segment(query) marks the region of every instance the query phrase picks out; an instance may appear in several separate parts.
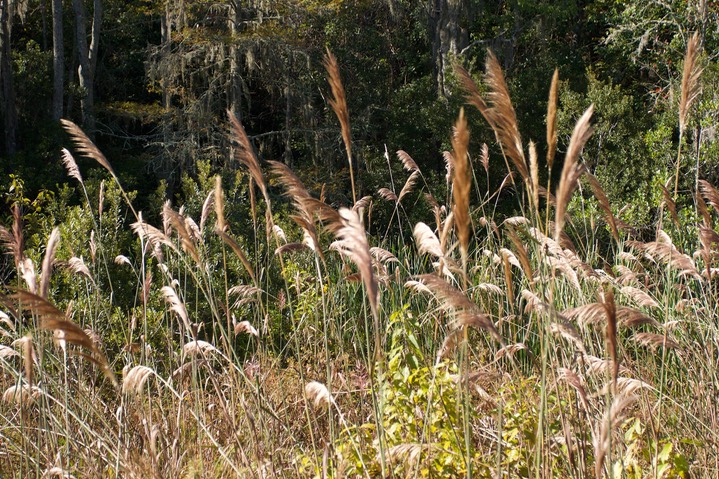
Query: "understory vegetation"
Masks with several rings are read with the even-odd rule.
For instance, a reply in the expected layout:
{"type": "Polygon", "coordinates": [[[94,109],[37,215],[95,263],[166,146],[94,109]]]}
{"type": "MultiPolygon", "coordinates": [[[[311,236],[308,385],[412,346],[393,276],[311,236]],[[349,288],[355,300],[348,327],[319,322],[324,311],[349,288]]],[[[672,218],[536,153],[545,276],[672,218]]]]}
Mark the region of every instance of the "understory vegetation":
{"type": "Polygon", "coordinates": [[[524,142],[500,62],[488,52],[481,82],[459,66],[454,75],[468,102],[447,129],[446,176],[429,178],[406,151],[386,154],[384,185],[362,197],[365,171],[354,166],[349,112],[337,62],[329,51],[325,58],[331,93],[328,103],[338,118],[349,175],[346,207],[326,203],[323,188],[306,185],[284,162],[260,161],[240,121],[228,113],[230,167],[216,171],[209,162],[199,162],[196,175],[182,178],[183,206],[155,196],[148,211],[137,211],[133,192],[125,190],[111,163],[74,122],[62,121],[76,148],[62,151],[62,161],[74,185],[26,199],[22,177],[14,177],[8,195],[13,215],[0,232],[6,263],[0,310],[0,474],[4,477],[433,477],[714,478],[719,474],[719,328],[717,274],[719,191],[697,174],[701,151],[688,151],[685,132],[698,98],[701,72],[697,35],[689,41],[677,97],[679,138],[663,143],[677,162],[653,175],[649,203],[628,212],[610,196],[621,184],[605,185],[591,173],[581,154],[593,135],[594,105],[570,120],[558,114],[561,97],[557,73],[549,86],[542,161],[533,142],[524,142]],[[495,134],[496,144],[473,147],[470,130],[480,128],[480,114],[495,134]],[[90,158],[103,168],[85,179],[74,156],[90,158]],[[499,211],[500,200],[514,202],[512,216],[499,211]],[[85,201],[70,201],[76,187],[85,201]]]}

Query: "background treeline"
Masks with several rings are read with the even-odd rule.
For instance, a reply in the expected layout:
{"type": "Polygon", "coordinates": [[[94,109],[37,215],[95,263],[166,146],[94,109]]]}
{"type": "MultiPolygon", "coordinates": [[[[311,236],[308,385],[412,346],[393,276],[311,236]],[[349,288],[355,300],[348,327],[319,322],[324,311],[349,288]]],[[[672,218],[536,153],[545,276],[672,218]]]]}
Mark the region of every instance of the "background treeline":
{"type": "MultiPolygon", "coordinates": [[[[625,218],[639,224],[651,222],[649,207],[657,183],[665,183],[676,159],[676,106],[683,54],[688,37],[697,30],[705,53],[702,96],[685,135],[684,164],[700,168],[699,176],[715,181],[716,152],[714,119],[719,109],[713,84],[717,81],[713,59],[719,43],[716,2],[699,1],[533,0],[245,0],[241,1],[151,0],[2,0],[0,44],[1,110],[4,126],[0,186],[11,191],[15,176],[23,179],[28,197],[66,181],[59,162],[60,148],[68,145],[57,120],[68,117],[82,126],[113,161],[127,188],[139,192],[139,204],[180,194],[183,174],[196,175],[199,161],[209,161],[213,169],[227,168],[226,110],[236,113],[261,157],[290,164],[317,195],[324,186],[327,201],[348,205],[349,178],[339,127],[325,100],[328,91],[321,59],[327,47],[337,56],[346,85],[359,186],[363,193],[376,192],[386,171],[385,151],[406,150],[426,173],[436,172],[438,184],[445,174],[441,151],[448,149],[448,129],[463,101],[452,67],[457,61],[476,74],[489,48],[496,52],[505,70],[525,140],[544,138],[547,85],[556,66],[560,74],[560,129],[568,135],[575,120],[590,103],[596,104],[596,132],[584,158],[591,171],[605,183],[611,197],[634,205],[625,218]]],[[[492,145],[493,135],[474,111],[469,114],[476,152],[483,141],[492,145]]],[[[502,162],[490,162],[497,171],[478,181],[492,191],[503,180],[502,162]]],[[[501,153],[493,146],[489,156],[501,153]]]]}

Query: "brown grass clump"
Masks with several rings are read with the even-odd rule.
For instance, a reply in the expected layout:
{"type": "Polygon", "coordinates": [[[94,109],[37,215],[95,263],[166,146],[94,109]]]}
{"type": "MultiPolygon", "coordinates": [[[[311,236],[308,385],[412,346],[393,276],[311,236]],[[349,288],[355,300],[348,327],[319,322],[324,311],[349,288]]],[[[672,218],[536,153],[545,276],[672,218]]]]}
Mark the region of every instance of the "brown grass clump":
{"type": "Polygon", "coordinates": [[[495,55],[488,50],[485,66],[485,81],[489,89],[486,103],[468,72],[460,66],[455,67],[468,102],[478,108],[495,133],[506,155],[512,162],[526,184],[529,185],[530,177],[526,159],[523,151],[522,140],[518,128],[516,116],[509,94],[504,75],[495,55]]]}
{"type": "Polygon", "coordinates": [[[475,304],[463,293],[442,279],[434,275],[421,275],[417,277],[432,293],[438,300],[441,308],[450,312],[454,315],[455,320],[451,327],[453,329],[458,329],[465,326],[470,326],[488,331],[503,346],[505,346],[503,339],[488,315],[482,312],[479,307],[475,304]]]}
{"type": "Polygon", "coordinates": [[[629,395],[618,395],[615,398],[601,423],[595,428],[593,438],[595,457],[595,474],[598,479],[604,478],[604,464],[611,445],[611,435],[613,428],[623,420],[626,416],[627,409],[636,401],[636,397],[629,395]]]}
{"type": "Polygon", "coordinates": [[[39,387],[26,384],[16,385],[10,387],[4,391],[2,398],[5,403],[14,404],[19,407],[23,407],[24,408],[32,405],[38,397],[42,394],[42,390],[39,387]]]}
{"type": "Polygon", "coordinates": [[[315,408],[327,407],[336,403],[334,399],[325,385],[316,381],[311,381],[305,385],[304,391],[306,399],[313,404],[315,408]]]}
{"type": "Polygon", "coordinates": [[[117,178],[115,173],[109,162],[104,155],[82,130],[73,122],[62,118],[61,122],[64,128],[70,135],[75,144],[78,151],[87,157],[93,159],[110,173],[115,178],[117,178]]]}
{"type": "Polygon", "coordinates": [[[375,322],[378,322],[378,298],[379,292],[376,278],[375,278],[372,266],[372,259],[369,245],[366,234],[358,215],[355,211],[345,208],[339,209],[340,221],[336,225],[336,235],[339,240],[335,242],[339,251],[342,255],[347,257],[356,264],[360,271],[375,322]]]}
{"type": "Polygon", "coordinates": [[[259,187],[268,206],[270,204],[267,190],[263,175],[251,144],[243,127],[233,112],[229,111],[227,112],[230,123],[230,138],[235,144],[235,158],[247,167],[253,180],[259,187]]]}
{"type": "Polygon", "coordinates": [[[145,385],[150,377],[154,374],[154,370],[146,366],[140,365],[132,367],[131,369],[129,365],[123,370],[122,394],[141,394],[145,385]]]}
{"type": "Polygon", "coordinates": [[[62,151],[62,160],[61,160],[67,171],[68,175],[72,178],[76,179],[79,183],[83,184],[83,180],[80,172],[76,162],[73,156],[67,149],[63,148],[62,151]]]}
{"type": "Polygon", "coordinates": [[[248,334],[255,337],[259,336],[258,330],[254,328],[249,321],[245,320],[238,323],[234,324],[234,334],[237,335],[244,333],[248,334]]]}
{"type": "Polygon", "coordinates": [[[701,85],[699,81],[702,72],[702,68],[698,65],[698,59],[700,47],[700,40],[699,33],[696,31],[689,41],[687,45],[682,76],[681,91],[679,106],[679,126],[680,130],[679,145],[677,154],[674,197],[676,199],[678,192],[678,183],[679,179],[682,141],[688,120],[688,118],[691,107],[701,93],[701,85]]]}
{"type": "Polygon", "coordinates": [[[18,290],[8,298],[0,298],[3,303],[11,306],[10,300],[16,301],[24,309],[38,316],[40,328],[49,331],[58,332],[62,340],[67,343],[79,346],[88,350],[90,354],[81,353],[76,351],[72,353],[82,357],[98,365],[114,386],[119,387],[115,377],[104,354],[100,351],[95,343],[81,327],[66,318],[64,314],[43,297],[26,291],[18,290]]]}
{"type": "Polygon", "coordinates": [[[160,289],[166,301],[170,306],[170,309],[179,317],[188,332],[192,331],[192,329],[186,307],[177,294],[174,288],[170,286],[165,286],[160,289]]]}
{"type": "Polygon", "coordinates": [[[453,206],[452,210],[459,240],[462,255],[464,271],[466,272],[466,265],[468,254],[468,250],[470,231],[469,204],[469,195],[472,177],[467,152],[469,140],[469,134],[463,108],[461,110],[455,126],[455,132],[452,139],[454,165],[453,194],[453,206]]]}
{"type": "Polygon", "coordinates": [[[12,230],[9,230],[3,226],[0,225],[0,246],[7,250],[8,253],[12,255],[15,262],[15,267],[19,270],[20,266],[23,262],[24,247],[23,224],[20,207],[18,203],[14,203],[12,206],[13,222],[12,230]]]}
{"type": "Polygon", "coordinates": [[[46,250],[42,265],[41,278],[39,288],[39,295],[44,298],[48,298],[48,293],[52,271],[55,261],[55,255],[59,244],[60,236],[59,229],[54,227],[48,239],[46,250]]]}
{"type": "Polygon", "coordinates": [[[604,213],[605,218],[610,228],[611,233],[616,242],[620,242],[619,235],[615,218],[612,212],[609,200],[599,181],[595,176],[588,172],[585,172],[585,176],[599,204],[600,208],[604,213]]]}
{"type": "Polygon", "coordinates": [[[405,170],[411,173],[419,170],[419,168],[415,161],[411,157],[406,151],[402,150],[398,150],[396,153],[398,157],[402,163],[405,170]]]}
{"type": "Polygon", "coordinates": [[[429,226],[422,222],[420,222],[415,225],[413,233],[419,254],[429,254],[438,258],[442,258],[444,254],[439,240],[429,226]]]}
{"type": "Polygon", "coordinates": [[[556,68],[552,77],[549,95],[547,118],[547,143],[548,147],[547,152],[547,164],[551,172],[556,151],[557,139],[557,113],[558,95],[559,77],[558,70],[556,68]]]}
{"type": "Polygon", "coordinates": [[[582,149],[592,134],[592,129],[589,122],[593,113],[593,105],[591,105],[577,122],[574,129],[565,158],[559,185],[557,192],[557,202],[555,216],[555,230],[554,239],[558,241],[561,233],[564,227],[566,211],[568,204],[575,189],[579,178],[584,171],[584,167],[578,162],[582,149]]]}
{"type": "Polygon", "coordinates": [[[333,54],[327,49],[324,60],[324,65],[328,75],[328,79],[331,89],[333,98],[329,99],[329,103],[336,115],[340,123],[342,137],[345,147],[350,173],[352,192],[353,204],[357,202],[352,158],[351,139],[349,115],[344,87],[342,83],[337,61],[333,54]]]}

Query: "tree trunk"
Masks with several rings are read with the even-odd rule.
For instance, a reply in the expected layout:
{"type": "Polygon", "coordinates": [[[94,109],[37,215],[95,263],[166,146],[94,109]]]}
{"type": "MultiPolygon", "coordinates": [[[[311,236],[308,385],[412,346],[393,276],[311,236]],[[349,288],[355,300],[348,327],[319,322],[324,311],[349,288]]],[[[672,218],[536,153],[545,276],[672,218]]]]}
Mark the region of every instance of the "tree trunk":
{"type": "Polygon", "coordinates": [[[470,43],[466,24],[468,20],[468,9],[467,0],[430,0],[429,23],[432,39],[432,49],[435,84],[438,96],[445,98],[448,94],[445,75],[447,68],[451,68],[450,61],[451,57],[457,55],[470,43]]]}
{"type": "Polygon", "coordinates": [[[237,43],[239,40],[237,36],[240,31],[242,18],[241,6],[236,2],[230,10],[230,23],[231,42],[229,54],[230,56],[230,88],[229,109],[234,113],[237,119],[241,122],[243,121],[242,110],[241,106],[242,102],[242,80],[240,70],[240,62],[241,64],[240,52],[237,43]]]}
{"type": "Polygon", "coordinates": [[[64,47],[62,14],[62,0],[52,0],[53,47],[53,73],[54,77],[53,86],[52,113],[53,120],[57,122],[63,117],[64,79],[65,62],[64,55],[64,47]]]}
{"type": "Polygon", "coordinates": [[[79,59],[78,74],[80,87],[82,91],[81,104],[82,123],[90,135],[95,129],[94,104],[94,72],[97,61],[102,9],[101,0],[94,0],[94,7],[90,46],[88,47],[87,41],[86,18],[84,5],[82,0],[73,0],[73,7],[75,15],[76,31],[76,41],[79,59]]]}
{"type": "Polygon", "coordinates": [[[0,76],[2,79],[1,95],[2,94],[1,102],[3,113],[4,127],[5,151],[8,156],[14,155],[17,149],[16,138],[18,122],[17,116],[11,57],[11,47],[10,43],[12,27],[12,16],[10,10],[10,0],[1,0],[0,5],[1,9],[0,16],[0,76]]]}

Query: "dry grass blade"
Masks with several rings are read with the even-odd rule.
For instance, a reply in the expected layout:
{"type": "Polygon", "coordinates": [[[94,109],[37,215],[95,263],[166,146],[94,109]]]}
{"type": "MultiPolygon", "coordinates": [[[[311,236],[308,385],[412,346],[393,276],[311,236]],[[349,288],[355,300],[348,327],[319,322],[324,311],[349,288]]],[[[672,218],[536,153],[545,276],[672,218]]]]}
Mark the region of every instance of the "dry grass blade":
{"type": "Polygon", "coordinates": [[[480,283],[476,285],[476,289],[489,293],[492,293],[500,296],[504,294],[504,291],[498,286],[494,284],[490,283],[480,283]]]}
{"type": "Polygon", "coordinates": [[[558,70],[555,69],[552,79],[550,88],[547,115],[547,143],[548,147],[547,154],[547,163],[551,171],[556,151],[557,141],[557,113],[558,95],[559,77],[558,70]]]}
{"type": "Polygon", "coordinates": [[[372,201],[372,196],[370,195],[366,195],[361,198],[353,205],[352,209],[356,211],[360,211],[360,210],[368,208],[371,205],[372,201]]]}
{"type": "Polygon", "coordinates": [[[51,478],[55,477],[63,479],[75,479],[75,477],[69,472],[65,470],[60,467],[55,466],[50,468],[43,472],[42,478],[51,478]]]}
{"type": "Polygon", "coordinates": [[[442,155],[443,156],[443,160],[445,164],[446,174],[445,178],[448,185],[451,181],[453,177],[454,171],[454,159],[451,153],[445,150],[442,155]]]}
{"type": "Polygon", "coordinates": [[[307,201],[311,196],[304,184],[286,164],[275,161],[268,161],[272,174],[277,176],[279,181],[285,188],[285,195],[291,199],[297,210],[309,219],[311,217],[311,213],[308,207],[307,201]]]}
{"type": "Polygon", "coordinates": [[[39,288],[39,295],[47,299],[52,271],[55,261],[55,255],[59,244],[60,236],[59,230],[56,226],[52,231],[48,239],[46,250],[42,265],[41,278],[39,288]]]}
{"type": "Polygon", "coordinates": [[[585,411],[589,411],[589,406],[587,393],[582,380],[579,375],[569,369],[565,368],[558,368],[558,379],[566,381],[570,385],[576,390],[578,394],[583,407],[584,407],[585,411]]]}
{"type": "Polygon", "coordinates": [[[83,180],[80,172],[76,162],[72,155],[67,149],[63,148],[62,151],[62,162],[66,169],[69,177],[76,179],[79,183],[83,184],[83,180]]]}
{"type": "Polygon", "coordinates": [[[192,331],[192,329],[187,311],[185,305],[180,299],[175,290],[170,286],[165,286],[160,289],[166,301],[170,306],[170,309],[181,319],[187,331],[192,331]]]}
{"type": "Polygon", "coordinates": [[[700,47],[700,40],[699,33],[695,32],[688,43],[684,63],[681,87],[681,94],[679,106],[679,124],[681,130],[685,130],[690,109],[693,104],[701,93],[701,85],[699,81],[702,72],[702,68],[698,64],[698,59],[700,47]]]}
{"type": "Polygon", "coordinates": [[[670,349],[679,350],[680,348],[678,343],[665,335],[653,333],[648,333],[644,332],[635,334],[632,339],[636,342],[655,350],[660,347],[670,349]]]}
{"type": "Polygon", "coordinates": [[[230,288],[227,292],[228,296],[237,296],[237,300],[232,305],[233,308],[238,308],[251,302],[258,301],[258,295],[263,292],[261,289],[253,286],[245,285],[238,285],[230,288]]]}
{"type": "Polygon", "coordinates": [[[23,261],[24,242],[22,217],[19,204],[17,202],[12,205],[13,221],[12,232],[0,225],[0,246],[4,247],[14,258],[16,268],[18,270],[23,261]]]}
{"type": "Polygon", "coordinates": [[[489,149],[487,144],[483,143],[481,147],[480,156],[480,162],[485,170],[485,171],[488,175],[489,171],[489,149]]]}
{"type": "Polygon", "coordinates": [[[699,33],[695,32],[691,39],[689,40],[685,56],[682,77],[680,102],[679,103],[679,145],[677,152],[675,180],[674,199],[676,199],[678,192],[678,186],[680,171],[682,144],[682,141],[688,120],[690,110],[694,102],[699,96],[701,92],[701,85],[699,81],[702,70],[698,64],[698,58],[700,46],[700,40],[699,33]]]}
{"type": "Polygon", "coordinates": [[[257,329],[252,326],[249,321],[245,320],[234,325],[234,334],[237,335],[244,333],[248,334],[255,337],[259,336],[257,329]]]}
{"type": "Polygon", "coordinates": [[[708,204],[713,207],[715,211],[719,212],[719,191],[711,185],[708,181],[704,180],[699,180],[699,188],[700,192],[708,204]]]}
{"type": "Polygon", "coordinates": [[[380,196],[382,198],[386,200],[387,201],[393,202],[397,202],[398,201],[398,197],[397,196],[393,191],[388,188],[384,187],[381,187],[377,192],[380,196]]]}
{"type": "Polygon", "coordinates": [[[550,325],[550,332],[559,336],[567,340],[575,346],[577,350],[586,355],[586,351],[583,342],[579,333],[571,323],[561,320],[555,322],[550,325]]]}
{"type": "Polygon", "coordinates": [[[163,207],[163,216],[170,225],[174,228],[178,235],[183,250],[199,265],[200,261],[199,253],[189,229],[187,228],[187,224],[184,217],[180,214],[176,212],[170,207],[169,202],[166,202],[163,207]]]}
{"type": "Polygon", "coordinates": [[[430,452],[435,446],[432,444],[406,443],[393,446],[387,449],[386,454],[388,462],[395,465],[404,464],[408,466],[414,466],[422,460],[422,452],[430,452]]]}
{"type": "Polygon", "coordinates": [[[423,283],[439,301],[441,308],[454,314],[455,318],[453,329],[457,329],[463,326],[470,326],[488,331],[503,347],[506,346],[501,336],[489,316],[481,312],[480,308],[469,299],[465,294],[442,279],[434,275],[421,275],[416,278],[423,283]]]}
{"type": "Polygon", "coordinates": [[[104,354],[98,348],[89,335],[79,326],[66,318],[64,314],[43,297],[24,291],[18,290],[9,297],[20,303],[23,309],[28,310],[39,317],[39,328],[49,331],[58,331],[64,341],[84,348],[90,351],[93,355],[87,355],[80,353],[74,353],[96,363],[114,386],[118,387],[117,381],[104,354]]]}
{"type": "Polygon", "coordinates": [[[619,234],[614,216],[608,198],[599,181],[596,177],[587,171],[585,175],[596,198],[602,211],[604,212],[605,218],[610,227],[613,238],[618,242],[620,241],[619,234]]]}
{"type": "Polygon", "coordinates": [[[74,274],[78,274],[84,276],[94,284],[94,280],[89,269],[82,258],[72,257],[67,262],[68,267],[74,274]]]}
{"type": "Polygon", "coordinates": [[[332,53],[327,49],[323,62],[328,75],[328,79],[332,92],[332,98],[328,101],[340,123],[342,138],[344,143],[348,161],[353,197],[353,203],[356,203],[356,196],[352,161],[351,140],[349,115],[344,87],[341,80],[338,64],[336,59],[332,53]]]}
{"type": "Polygon", "coordinates": [[[661,238],[658,235],[658,241],[645,243],[633,242],[627,242],[628,245],[643,252],[647,255],[654,259],[670,266],[679,272],[680,276],[690,276],[696,279],[701,280],[694,261],[688,256],[677,250],[670,241],[660,241],[661,238]]]}
{"type": "Polygon", "coordinates": [[[200,219],[200,223],[199,227],[201,231],[204,231],[204,227],[207,219],[214,204],[215,198],[215,194],[216,189],[213,189],[207,196],[204,202],[202,207],[200,219]]]}
{"type": "MultiPolygon", "coordinates": [[[[14,323],[10,318],[6,312],[0,311],[0,322],[8,327],[10,331],[14,332],[16,331],[16,327],[14,323]]],[[[11,312],[14,314],[13,310],[11,312]]]]}
{"type": "Polygon", "coordinates": [[[635,396],[620,395],[615,398],[601,423],[598,428],[595,428],[595,433],[593,438],[595,454],[595,472],[597,479],[604,477],[604,463],[610,447],[611,442],[610,437],[614,425],[620,423],[625,416],[625,410],[637,400],[635,396]]]}
{"type": "Polygon", "coordinates": [[[279,225],[273,225],[272,230],[275,237],[284,244],[286,244],[288,240],[284,231],[279,225]]]}
{"type": "Polygon", "coordinates": [[[127,394],[131,393],[136,394],[140,394],[143,390],[146,383],[150,376],[154,374],[154,370],[146,366],[140,365],[130,368],[129,365],[123,370],[123,376],[122,393],[127,394]]]}
{"type": "Polygon", "coordinates": [[[427,253],[438,258],[444,257],[440,242],[430,227],[422,222],[420,222],[415,225],[413,232],[418,251],[421,254],[427,253]]]}
{"type": "Polygon", "coordinates": [[[505,228],[510,239],[515,248],[516,254],[515,256],[518,260],[524,273],[531,284],[534,284],[533,275],[533,271],[526,248],[518,236],[513,228],[510,226],[505,228]]]}
{"type": "Polygon", "coordinates": [[[11,346],[16,347],[20,346],[22,349],[23,355],[23,366],[25,374],[25,379],[29,384],[33,384],[34,374],[34,366],[37,361],[37,357],[35,351],[32,336],[28,334],[12,342],[11,346]]]}
{"type": "Polygon", "coordinates": [[[14,404],[19,407],[27,407],[32,405],[42,392],[37,386],[31,386],[27,384],[20,385],[13,385],[3,392],[3,402],[10,404],[14,404]]]}
{"type": "Polygon", "coordinates": [[[516,344],[511,344],[501,348],[495,353],[495,360],[499,359],[505,356],[513,357],[518,351],[525,350],[526,352],[527,348],[524,343],[514,343],[516,344]]]}
{"type": "Polygon", "coordinates": [[[557,192],[557,203],[555,217],[555,240],[558,240],[561,232],[563,231],[567,206],[576,187],[579,178],[585,169],[577,162],[584,146],[592,134],[592,129],[590,125],[590,120],[595,106],[591,105],[577,122],[574,129],[565,158],[559,185],[557,192]]]}
{"type": "Polygon", "coordinates": [[[455,133],[453,136],[452,141],[454,164],[455,169],[452,188],[453,194],[453,206],[452,210],[459,240],[462,254],[464,269],[466,272],[466,263],[468,255],[468,249],[470,233],[469,202],[469,198],[472,176],[467,151],[469,140],[469,133],[466,120],[463,109],[461,109],[455,127],[455,133]]]}
{"type": "Polygon", "coordinates": [[[235,254],[240,260],[251,278],[255,283],[256,281],[255,274],[252,265],[249,261],[239,245],[235,240],[226,233],[222,231],[216,231],[216,234],[227,244],[228,244],[235,254]]]}
{"type": "Polygon", "coordinates": [[[282,245],[275,249],[274,254],[279,255],[287,253],[291,253],[311,249],[307,244],[303,243],[293,242],[294,243],[289,243],[282,245]]]}
{"type": "Polygon", "coordinates": [[[20,355],[19,353],[10,347],[4,345],[0,345],[0,359],[6,360],[6,359],[17,356],[19,357],[20,355]]]}
{"type": "Polygon", "coordinates": [[[191,356],[204,355],[208,353],[212,353],[218,351],[213,345],[205,341],[201,340],[193,340],[183,345],[183,357],[187,356],[191,356]]]}
{"type": "Polygon", "coordinates": [[[66,119],[62,119],[61,122],[64,128],[71,137],[75,144],[78,151],[89,158],[93,159],[108,171],[112,176],[116,178],[115,172],[114,171],[106,158],[96,146],[76,124],[66,119]]]}
{"type": "Polygon", "coordinates": [[[671,195],[671,194],[665,185],[660,185],[662,192],[664,204],[666,205],[670,213],[671,218],[674,224],[679,228],[680,226],[678,215],[677,216],[676,204],[671,195]]]}
{"type": "Polygon", "coordinates": [[[364,228],[356,212],[347,208],[343,208],[339,210],[341,221],[336,227],[337,245],[341,254],[347,257],[357,265],[361,274],[375,322],[377,323],[379,318],[378,313],[378,297],[379,293],[377,281],[374,274],[372,266],[372,258],[368,241],[364,228]]]}
{"type": "Polygon", "coordinates": [[[487,110],[487,116],[491,117],[491,121],[487,120],[495,131],[506,155],[510,158],[527,185],[530,180],[525,157],[523,151],[522,140],[519,131],[515,111],[513,107],[502,69],[496,57],[492,52],[488,50],[485,66],[485,81],[489,88],[488,98],[492,108],[487,110]]]}
{"type": "Polygon", "coordinates": [[[410,172],[418,171],[419,170],[418,166],[408,153],[403,150],[398,150],[396,153],[403,165],[404,169],[410,172]]]}
{"type": "Polygon", "coordinates": [[[616,306],[614,301],[614,297],[612,289],[607,289],[604,293],[604,297],[602,303],[605,309],[607,321],[606,328],[606,335],[610,358],[611,358],[614,368],[612,373],[612,377],[615,385],[619,370],[618,351],[617,328],[617,323],[616,306]]]}
{"type": "Polygon", "coordinates": [[[165,233],[159,229],[142,221],[142,217],[141,214],[138,221],[131,224],[131,228],[134,233],[138,235],[141,239],[146,240],[153,246],[165,245],[175,252],[177,251],[175,245],[165,233]]]}
{"type": "Polygon", "coordinates": [[[313,404],[315,408],[323,407],[327,407],[335,403],[334,399],[325,385],[316,381],[311,381],[305,385],[304,391],[306,399],[313,404]]]}
{"type": "Polygon", "coordinates": [[[431,290],[423,283],[421,281],[413,280],[409,280],[405,282],[404,287],[414,292],[418,293],[422,293],[431,294],[431,290]]]}
{"type": "Polygon", "coordinates": [[[563,317],[577,321],[579,325],[584,327],[590,325],[598,324],[604,322],[606,318],[606,312],[602,303],[590,303],[582,306],[566,310],[561,313],[563,317]]]}
{"type": "MultiPolygon", "coordinates": [[[[701,194],[697,193],[694,197],[696,205],[698,212],[702,218],[705,227],[712,228],[712,220],[706,204],[701,194]]],[[[701,182],[704,180],[699,180],[700,190],[701,188],[701,182]]]]}
{"type": "Polygon", "coordinates": [[[529,159],[531,183],[530,182],[531,189],[531,193],[534,207],[538,209],[539,205],[539,169],[537,152],[535,143],[530,140],[529,147],[529,159]]]}
{"type": "Polygon", "coordinates": [[[408,194],[412,192],[416,183],[422,174],[418,170],[414,170],[409,177],[406,182],[397,198],[397,202],[401,202],[402,199],[408,194]]]}
{"type": "MultiPolygon", "coordinates": [[[[627,377],[618,377],[616,386],[619,394],[626,395],[630,395],[642,390],[650,390],[648,391],[656,390],[652,385],[638,379],[627,377]]],[[[606,384],[594,393],[594,397],[602,397],[609,393],[611,388],[613,387],[613,383],[606,384]]]]}
{"type": "MultiPolygon", "coordinates": [[[[454,352],[457,348],[462,339],[462,329],[456,329],[449,332],[442,342],[442,344],[437,352],[437,357],[434,364],[440,364],[442,360],[446,358],[454,352]]],[[[426,290],[431,293],[430,289],[426,290]]]]}
{"type": "Polygon", "coordinates": [[[217,174],[215,181],[214,196],[208,196],[204,203],[201,218],[201,225],[204,225],[204,219],[207,215],[206,211],[209,211],[209,204],[214,201],[214,207],[216,215],[216,230],[225,232],[227,230],[227,226],[224,213],[224,192],[221,183],[221,177],[217,174]],[[209,198],[215,198],[212,200],[209,198]]]}
{"type": "MultiPolygon", "coordinates": [[[[587,354],[582,357],[582,360],[586,366],[587,372],[594,375],[606,375],[608,371],[612,371],[614,367],[612,360],[602,359],[592,355],[587,354]]],[[[628,369],[620,365],[619,370],[621,374],[627,374],[629,373],[628,369]]]]}
{"type": "Polygon", "coordinates": [[[269,205],[269,198],[263,175],[251,144],[243,127],[233,112],[228,110],[227,114],[230,122],[230,131],[231,139],[235,144],[235,156],[238,161],[247,167],[254,182],[259,186],[268,205],[269,205]]]}
{"type": "Polygon", "coordinates": [[[625,286],[620,289],[621,293],[629,297],[637,303],[640,307],[657,308],[660,306],[649,294],[642,290],[638,288],[630,286],[625,286]]]}
{"type": "Polygon", "coordinates": [[[492,128],[495,128],[488,113],[489,107],[482,96],[476,84],[469,73],[460,65],[455,65],[455,70],[465,93],[465,98],[468,103],[476,107],[481,112],[492,128]]]}

